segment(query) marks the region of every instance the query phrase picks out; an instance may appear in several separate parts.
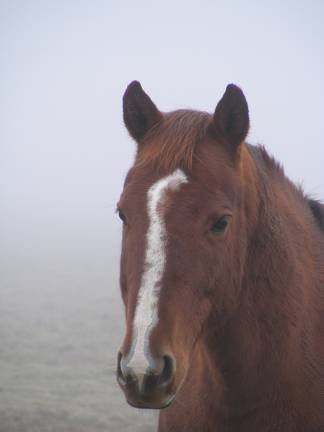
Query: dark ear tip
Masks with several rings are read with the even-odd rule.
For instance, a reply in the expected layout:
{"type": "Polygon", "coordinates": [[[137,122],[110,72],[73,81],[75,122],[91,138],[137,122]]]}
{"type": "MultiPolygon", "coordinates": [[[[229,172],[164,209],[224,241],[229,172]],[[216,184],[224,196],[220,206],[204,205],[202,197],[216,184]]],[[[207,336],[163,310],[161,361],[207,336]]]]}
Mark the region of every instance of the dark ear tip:
{"type": "Polygon", "coordinates": [[[226,90],[234,90],[239,88],[236,84],[232,83],[229,83],[226,88],[226,90]]]}
{"type": "Polygon", "coordinates": [[[242,89],[238,86],[232,83],[231,83],[227,85],[225,93],[228,93],[232,95],[237,95],[244,96],[242,89]]]}
{"type": "Polygon", "coordinates": [[[162,115],[150,98],[143,89],[139,81],[132,81],[127,87],[123,97],[123,116],[125,125],[132,137],[137,141],[141,140],[147,132],[150,129],[162,119],[162,115]]]}
{"type": "Polygon", "coordinates": [[[135,80],[128,85],[124,94],[124,97],[129,95],[132,94],[137,94],[144,91],[143,90],[142,87],[139,81],[135,80]]]}
{"type": "Polygon", "coordinates": [[[216,131],[216,135],[220,135],[226,139],[235,149],[245,139],[249,128],[249,113],[247,101],[241,88],[234,84],[228,84],[225,92],[218,104],[215,111],[213,119],[214,131],[216,131]]]}

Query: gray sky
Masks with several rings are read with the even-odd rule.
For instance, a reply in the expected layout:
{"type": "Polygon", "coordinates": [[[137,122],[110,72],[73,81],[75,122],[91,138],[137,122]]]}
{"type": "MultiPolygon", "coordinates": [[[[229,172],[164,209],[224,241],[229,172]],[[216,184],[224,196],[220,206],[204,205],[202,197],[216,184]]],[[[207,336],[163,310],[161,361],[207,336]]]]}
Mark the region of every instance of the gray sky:
{"type": "Polygon", "coordinates": [[[324,198],[323,143],[324,128],[323,115],[324,86],[323,33],[324,2],[320,1],[226,1],[166,1],[162,2],[142,1],[22,1],[2,0],[0,4],[0,50],[1,64],[0,97],[1,185],[2,229],[7,248],[6,259],[29,259],[33,248],[40,257],[47,253],[52,258],[56,252],[62,266],[64,254],[81,253],[83,247],[96,251],[103,275],[109,266],[112,274],[116,275],[115,257],[118,253],[119,230],[114,211],[125,174],[132,160],[135,148],[122,124],[121,100],[124,89],[131,80],[138,79],[160,108],[166,110],[187,107],[213,111],[227,84],[233,82],[241,86],[249,102],[251,119],[250,143],[261,142],[283,163],[290,178],[303,182],[305,189],[318,197],[324,198]]]}

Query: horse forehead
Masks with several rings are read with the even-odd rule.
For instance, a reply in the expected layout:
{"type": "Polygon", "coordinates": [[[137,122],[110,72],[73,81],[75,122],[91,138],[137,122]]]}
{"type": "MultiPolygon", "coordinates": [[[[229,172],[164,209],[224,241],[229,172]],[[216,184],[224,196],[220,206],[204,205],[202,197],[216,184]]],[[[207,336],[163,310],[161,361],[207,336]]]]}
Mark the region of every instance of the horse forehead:
{"type": "Polygon", "coordinates": [[[159,205],[163,202],[168,202],[168,197],[172,196],[172,192],[178,191],[181,185],[189,182],[188,176],[181,168],[177,168],[173,172],[157,176],[156,173],[135,172],[127,178],[119,203],[138,207],[138,210],[144,211],[145,209],[144,203],[148,201],[154,201],[159,200],[159,205]]]}
{"type": "Polygon", "coordinates": [[[149,213],[151,213],[158,210],[158,206],[160,206],[167,203],[170,196],[167,192],[171,192],[170,193],[179,191],[181,185],[189,182],[188,177],[182,169],[178,168],[170,174],[163,176],[156,180],[152,182],[147,192],[148,208],[149,213]]]}

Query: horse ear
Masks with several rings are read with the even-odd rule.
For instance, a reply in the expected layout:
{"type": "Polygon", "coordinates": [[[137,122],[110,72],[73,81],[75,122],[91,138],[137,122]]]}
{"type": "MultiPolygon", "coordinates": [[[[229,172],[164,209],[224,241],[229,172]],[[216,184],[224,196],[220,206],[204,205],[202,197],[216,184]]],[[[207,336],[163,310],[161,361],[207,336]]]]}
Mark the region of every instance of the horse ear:
{"type": "Polygon", "coordinates": [[[128,86],[123,97],[123,114],[124,122],[131,136],[137,141],[142,139],[149,129],[162,119],[162,115],[150,98],[144,91],[138,81],[133,81],[128,86]]]}
{"type": "Polygon", "coordinates": [[[222,98],[217,105],[213,118],[212,132],[218,138],[224,139],[229,143],[233,150],[236,150],[246,137],[249,129],[249,120],[248,105],[242,90],[234,84],[229,84],[222,98]]]}

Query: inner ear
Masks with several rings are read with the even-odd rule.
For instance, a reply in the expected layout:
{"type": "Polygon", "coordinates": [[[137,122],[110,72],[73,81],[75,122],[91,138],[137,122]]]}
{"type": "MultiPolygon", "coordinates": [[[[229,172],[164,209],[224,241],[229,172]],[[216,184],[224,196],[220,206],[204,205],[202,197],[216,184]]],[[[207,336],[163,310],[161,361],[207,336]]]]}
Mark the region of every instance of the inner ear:
{"type": "Polygon", "coordinates": [[[237,150],[238,146],[245,140],[249,129],[249,118],[248,105],[245,96],[240,88],[233,84],[229,84],[222,98],[217,105],[215,110],[211,129],[214,136],[226,141],[232,150],[237,150]]]}
{"type": "Polygon", "coordinates": [[[162,115],[150,98],[144,91],[138,81],[132,81],[127,88],[123,97],[123,112],[124,122],[131,136],[137,141],[141,140],[148,131],[157,123],[162,119],[162,115]]]}

